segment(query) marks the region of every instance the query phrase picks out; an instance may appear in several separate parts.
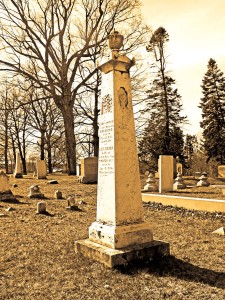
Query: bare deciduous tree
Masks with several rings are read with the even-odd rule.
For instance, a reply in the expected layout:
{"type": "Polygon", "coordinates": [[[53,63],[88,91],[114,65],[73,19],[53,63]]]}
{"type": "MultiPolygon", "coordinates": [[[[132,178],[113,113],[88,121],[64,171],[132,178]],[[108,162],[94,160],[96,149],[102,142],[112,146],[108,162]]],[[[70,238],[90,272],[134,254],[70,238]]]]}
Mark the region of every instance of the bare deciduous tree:
{"type": "Polygon", "coordinates": [[[86,0],[32,0],[28,1],[18,0],[0,0],[1,15],[0,32],[0,39],[4,47],[4,51],[2,50],[0,62],[1,66],[1,70],[11,71],[21,75],[33,81],[37,87],[40,87],[50,93],[56,105],[60,110],[63,117],[65,129],[66,150],[69,174],[76,174],[76,144],[74,132],[74,120],[73,109],[76,98],[80,90],[96,72],[96,66],[93,66],[90,72],[85,72],[85,65],[92,60],[93,55],[97,56],[104,52],[104,46],[108,35],[116,25],[118,29],[122,26],[127,28],[129,32],[130,45],[140,45],[143,33],[141,33],[141,25],[138,30],[132,30],[140,24],[140,18],[138,14],[138,10],[141,4],[139,0],[98,0],[94,1],[86,0]]]}

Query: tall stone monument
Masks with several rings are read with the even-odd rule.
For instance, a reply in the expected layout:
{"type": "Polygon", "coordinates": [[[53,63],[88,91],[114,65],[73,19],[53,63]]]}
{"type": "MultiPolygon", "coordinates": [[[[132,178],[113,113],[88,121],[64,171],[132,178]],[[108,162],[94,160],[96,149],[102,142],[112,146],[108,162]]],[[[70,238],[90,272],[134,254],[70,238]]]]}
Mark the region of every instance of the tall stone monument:
{"type": "Polygon", "coordinates": [[[123,36],[115,31],[109,35],[109,45],[112,50],[112,59],[98,67],[102,71],[101,114],[99,120],[99,136],[100,140],[99,151],[98,178],[97,203],[97,219],[89,228],[89,239],[76,242],[76,251],[101,262],[110,267],[126,263],[134,259],[140,258],[145,259],[152,258],[155,254],[164,255],[169,255],[169,244],[164,242],[153,241],[153,234],[150,225],[144,221],[142,207],[141,189],[134,122],[130,80],[129,70],[133,65],[135,61],[129,59],[126,55],[120,55],[119,50],[123,44],[123,36]]]}
{"type": "Polygon", "coordinates": [[[16,163],[15,167],[14,176],[16,178],[21,178],[23,177],[21,169],[21,165],[20,154],[18,151],[16,154],[16,163]]]}

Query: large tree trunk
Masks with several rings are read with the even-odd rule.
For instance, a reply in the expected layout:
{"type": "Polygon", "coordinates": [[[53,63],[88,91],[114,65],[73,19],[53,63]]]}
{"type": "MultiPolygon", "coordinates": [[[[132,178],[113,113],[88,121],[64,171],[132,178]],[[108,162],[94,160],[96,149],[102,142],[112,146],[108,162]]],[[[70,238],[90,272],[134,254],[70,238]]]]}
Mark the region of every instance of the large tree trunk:
{"type": "Polygon", "coordinates": [[[45,159],[44,151],[45,141],[45,131],[41,130],[41,137],[40,150],[41,154],[40,152],[40,159],[43,160],[45,159]]]}
{"type": "Polygon", "coordinates": [[[9,165],[8,158],[8,122],[7,124],[8,117],[7,119],[8,115],[9,114],[5,113],[5,139],[4,152],[5,168],[7,174],[9,172],[9,168],[8,163],[9,165]]]}
{"type": "Polygon", "coordinates": [[[48,165],[48,170],[50,174],[51,174],[53,170],[52,169],[52,156],[51,145],[50,141],[47,141],[47,148],[48,162],[47,161],[48,165]]]}
{"type": "Polygon", "coordinates": [[[74,130],[74,122],[73,107],[68,106],[64,105],[61,109],[61,110],[63,117],[65,129],[65,135],[66,153],[68,170],[68,174],[71,175],[76,175],[76,144],[74,130]]]}

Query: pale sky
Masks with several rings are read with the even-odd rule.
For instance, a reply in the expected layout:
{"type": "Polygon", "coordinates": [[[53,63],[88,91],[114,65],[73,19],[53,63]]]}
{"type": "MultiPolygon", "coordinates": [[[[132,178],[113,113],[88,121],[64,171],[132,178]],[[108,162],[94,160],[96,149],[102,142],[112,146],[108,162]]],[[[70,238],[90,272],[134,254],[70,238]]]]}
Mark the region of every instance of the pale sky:
{"type": "Polygon", "coordinates": [[[168,46],[169,61],[171,62],[172,77],[176,80],[178,91],[182,97],[184,111],[188,118],[190,125],[185,125],[184,133],[195,134],[200,130],[201,111],[198,107],[202,94],[200,85],[201,85],[203,77],[207,70],[207,64],[210,58],[215,59],[220,69],[225,73],[225,0],[142,0],[143,6],[143,11],[145,22],[155,30],[161,26],[167,30],[170,40],[168,46]]]}

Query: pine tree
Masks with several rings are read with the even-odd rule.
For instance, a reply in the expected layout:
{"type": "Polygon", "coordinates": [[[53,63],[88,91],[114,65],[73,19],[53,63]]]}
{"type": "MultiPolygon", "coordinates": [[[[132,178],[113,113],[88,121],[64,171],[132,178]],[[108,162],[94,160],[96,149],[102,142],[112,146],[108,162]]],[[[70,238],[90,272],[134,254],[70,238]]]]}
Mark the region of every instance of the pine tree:
{"type": "Polygon", "coordinates": [[[154,162],[156,165],[159,154],[168,154],[182,157],[183,141],[183,133],[181,127],[187,117],[181,116],[182,107],[181,98],[175,85],[175,80],[170,76],[167,70],[167,57],[165,52],[166,44],[169,40],[169,35],[163,27],[159,27],[153,34],[147,47],[147,50],[152,54],[153,60],[152,67],[154,71],[155,77],[148,92],[148,102],[146,111],[149,112],[150,116],[147,126],[144,131],[143,138],[139,144],[140,158],[146,161],[149,160],[154,162]]]}
{"type": "Polygon", "coordinates": [[[222,164],[225,163],[225,78],[223,72],[219,69],[215,60],[211,58],[208,63],[207,67],[207,71],[204,76],[202,83],[202,90],[203,96],[201,99],[199,107],[202,109],[202,121],[200,125],[203,129],[204,145],[207,155],[207,162],[212,158],[214,158],[222,164]]]}

